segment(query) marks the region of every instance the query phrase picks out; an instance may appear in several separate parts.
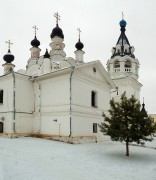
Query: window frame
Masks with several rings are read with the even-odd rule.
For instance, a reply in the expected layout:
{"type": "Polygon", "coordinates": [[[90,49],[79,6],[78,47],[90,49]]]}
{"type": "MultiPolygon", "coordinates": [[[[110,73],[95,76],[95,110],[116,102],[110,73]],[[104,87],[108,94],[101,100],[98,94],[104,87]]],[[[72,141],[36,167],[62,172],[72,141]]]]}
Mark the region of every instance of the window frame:
{"type": "Polygon", "coordinates": [[[0,104],[3,104],[4,100],[4,93],[3,89],[0,89],[0,104]]]}
{"type": "Polygon", "coordinates": [[[93,90],[91,92],[91,107],[98,108],[97,103],[97,92],[93,90]]]}
{"type": "Polygon", "coordinates": [[[93,133],[98,133],[98,124],[97,123],[93,123],[93,133]]]}

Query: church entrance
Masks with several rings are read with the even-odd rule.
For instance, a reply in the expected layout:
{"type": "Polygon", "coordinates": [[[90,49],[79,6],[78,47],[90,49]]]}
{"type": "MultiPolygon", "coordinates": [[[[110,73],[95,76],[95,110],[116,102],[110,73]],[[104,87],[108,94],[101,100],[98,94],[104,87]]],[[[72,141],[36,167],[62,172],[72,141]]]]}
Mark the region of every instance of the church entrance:
{"type": "Polygon", "coordinates": [[[0,122],[0,133],[3,133],[3,122],[0,122]]]}

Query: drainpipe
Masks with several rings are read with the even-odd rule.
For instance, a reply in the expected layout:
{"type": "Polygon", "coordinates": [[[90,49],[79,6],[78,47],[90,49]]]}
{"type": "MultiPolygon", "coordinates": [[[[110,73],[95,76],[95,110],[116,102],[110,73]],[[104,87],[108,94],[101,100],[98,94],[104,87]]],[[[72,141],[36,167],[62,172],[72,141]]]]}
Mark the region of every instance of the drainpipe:
{"type": "Polygon", "coordinates": [[[15,76],[14,71],[12,71],[13,79],[13,130],[15,134],[16,130],[16,127],[15,129],[16,121],[16,107],[15,109],[16,102],[16,98],[15,85],[15,76]]]}
{"type": "Polygon", "coordinates": [[[72,70],[70,77],[70,133],[69,137],[71,137],[72,133],[72,127],[71,129],[72,125],[72,116],[71,118],[72,114],[72,106],[71,108],[72,104],[72,77],[74,70],[75,66],[71,66],[72,70]]]}
{"type": "Polygon", "coordinates": [[[38,84],[39,90],[39,126],[38,133],[41,133],[41,85],[36,81],[34,81],[38,84]]]}

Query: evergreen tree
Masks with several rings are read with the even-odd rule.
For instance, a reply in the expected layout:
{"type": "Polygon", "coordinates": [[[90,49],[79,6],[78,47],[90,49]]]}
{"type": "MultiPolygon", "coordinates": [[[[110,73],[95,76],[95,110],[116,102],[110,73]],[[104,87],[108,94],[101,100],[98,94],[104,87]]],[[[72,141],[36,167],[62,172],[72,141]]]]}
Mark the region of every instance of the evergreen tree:
{"type": "Polygon", "coordinates": [[[126,93],[123,93],[121,97],[121,101],[119,102],[115,102],[113,98],[110,102],[110,105],[109,116],[104,115],[103,113],[104,121],[99,126],[102,133],[106,135],[109,135],[113,141],[125,141],[126,143],[126,156],[129,156],[129,143],[133,142],[137,142],[139,144],[143,142],[144,141],[151,141],[152,139],[150,135],[156,130],[156,122],[155,125],[152,121],[151,117],[148,116],[146,110],[145,112],[144,105],[142,110],[140,110],[140,104],[137,99],[133,96],[132,95],[129,99],[126,97],[126,93]]]}

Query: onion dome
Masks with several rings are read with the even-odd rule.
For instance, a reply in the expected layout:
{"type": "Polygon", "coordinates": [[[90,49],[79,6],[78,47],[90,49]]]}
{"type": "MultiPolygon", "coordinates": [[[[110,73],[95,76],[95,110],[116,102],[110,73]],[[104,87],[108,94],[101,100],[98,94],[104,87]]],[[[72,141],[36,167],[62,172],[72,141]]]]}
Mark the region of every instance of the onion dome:
{"type": "Polygon", "coordinates": [[[148,117],[147,113],[145,109],[144,99],[143,97],[143,102],[141,111],[144,115],[144,117],[148,117]]]}
{"type": "Polygon", "coordinates": [[[62,29],[58,26],[58,22],[56,25],[56,26],[52,31],[51,36],[50,34],[51,39],[55,37],[56,36],[60,37],[60,38],[64,39],[64,35],[62,29]]]}
{"type": "Polygon", "coordinates": [[[119,26],[126,26],[127,24],[127,22],[123,19],[122,19],[119,24],[121,25],[119,26]]]}
{"type": "Polygon", "coordinates": [[[11,63],[14,59],[14,55],[12,55],[10,50],[9,48],[7,55],[6,53],[3,57],[4,61],[6,61],[6,63],[11,63]]]}
{"type": "Polygon", "coordinates": [[[50,56],[47,49],[46,50],[46,51],[44,55],[44,58],[50,58],[50,56]]]}
{"type": "Polygon", "coordinates": [[[123,19],[119,22],[121,29],[120,29],[122,33],[123,31],[123,33],[127,30],[125,28],[127,24],[127,22],[123,19]]]}
{"type": "Polygon", "coordinates": [[[82,50],[84,46],[82,42],[80,41],[80,37],[79,40],[75,45],[75,46],[77,49],[78,50],[82,50]]]}
{"type": "Polygon", "coordinates": [[[40,41],[36,38],[36,34],[34,38],[31,42],[31,44],[33,47],[37,47],[37,49],[40,44],[40,41]]]}

